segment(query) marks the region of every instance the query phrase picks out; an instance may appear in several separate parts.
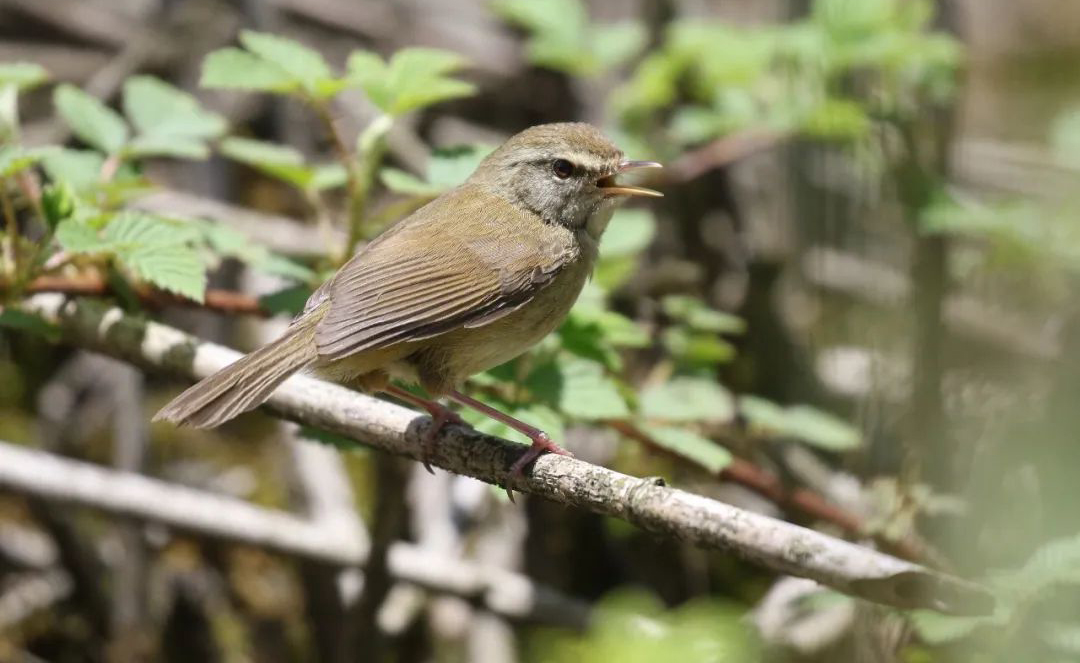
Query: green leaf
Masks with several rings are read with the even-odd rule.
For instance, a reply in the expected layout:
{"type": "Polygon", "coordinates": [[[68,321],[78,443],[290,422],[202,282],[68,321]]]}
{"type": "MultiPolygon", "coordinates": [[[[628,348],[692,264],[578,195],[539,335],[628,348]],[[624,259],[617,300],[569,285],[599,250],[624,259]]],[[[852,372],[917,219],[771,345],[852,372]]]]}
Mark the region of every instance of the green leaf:
{"type": "Polygon", "coordinates": [[[122,149],[129,136],[128,128],[121,116],[96,98],[69,84],[64,84],[57,87],[53,96],[54,105],[57,112],[75,135],[86,143],[106,153],[117,153],[122,149]]]}
{"type": "Polygon", "coordinates": [[[768,434],[790,437],[829,451],[843,452],[858,448],[861,444],[861,436],[850,424],[832,415],[811,407],[802,405],[785,408],[763,398],[752,396],[742,396],[739,400],[740,412],[752,428],[758,429],[768,434]]]}
{"type": "Polygon", "coordinates": [[[291,147],[263,141],[234,137],[228,137],[220,143],[220,150],[223,155],[246,164],[257,167],[261,165],[282,166],[294,166],[303,165],[304,157],[299,151],[291,147]]]}
{"type": "Polygon", "coordinates": [[[544,402],[554,405],[557,410],[568,416],[586,420],[621,418],[628,416],[629,411],[614,379],[605,374],[603,366],[597,363],[569,355],[565,355],[552,362],[548,362],[537,367],[526,379],[525,384],[536,397],[544,402]]]}
{"type": "Polygon", "coordinates": [[[17,145],[7,145],[0,148],[0,177],[9,177],[39,162],[49,155],[57,153],[59,148],[52,146],[47,146],[35,148],[27,148],[17,145]]]}
{"type": "Polygon", "coordinates": [[[716,443],[694,432],[681,428],[651,425],[642,425],[640,429],[660,445],[676,454],[694,462],[714,475],[729,465],[732,460],[732,456],[728,450],[716,443]]]}
{"type": "Polygon", "coordinates": [[[592,38],[591,42],[592,50],[596,57],[600,70],[605,70],[624,63],[642,50],[648,40],[648,32],[643,24],[635,22],[622,22],[608,25],[594,26],[591,32],[592,38]]]}
{"type": "Polygon", "coordinates": [[[343,166],[339,164],[308,165],[304,163],[304,157],[300,152],[290,147],[269,142],[233,137],[229,137],[221,142],[219,148],[224,156],[246,164],[267,175],[282,180],[299,188],[310,190],[319,190],[340,187],[347,181],[347,174],[343,166]]]}
{"type": "Polygon", "coordinates": [[[43,83],[49,79],[49,74],[47,70],[37,63],[23,62],[0,63],[0,87],[12,86],[18,90],[24,90],[31,89],[43,83]]]}
{"type": "Polygon", "coordinates": [[[163,246],[191,244],[199,240],[202,235],[198,224],[135,211],[124,211],[111,216],[105,226],[103,239],[108,242],[114,251],[121,251],[144,246],[163,246]]]}
{"type": "Polygon", "coordinates": [[[354,51],[348,60],[349,79],[364,89],[372,103],[389,115],[396,116],[449,99],[475,94],[475,85],[445,75],[464,67],[466,61],[458,54],[440,49],[424,48],[405,48],[395,53],[387,64],[375,54],[365,51],[354,51]]]}
{"type": "Polygon", "coordinates": [[[816,109],[803,123],[803,131],[811,137],[836,140],[854,140],[862,138],[868,135],[872,126],[872,122],[862,104],[857,101],[846,99],[828,99],[816,109]]]}
{"type": "Polygon", "coordinates": [[[117,252],[117,257],[122,264],[133,271],[139,278],[158,287],[201,303],[204,297],[207,283],[207,268],[199,253],[193,249],[180,245],[150,245],[117,252]]]}
{"type": "Polygon", "coordinates": [[[298,263],[273,253],[264,246],[254,242],[247,236],[229,227],[214,223],[206,222],[201,225],[203,239],[218,255],[234,258],[243,262],[254,269],[270,274],[309,283],[316,277],[311,270],[298,263]]]}
{"type": "Polygon", "coordinates": [[[179,137],[191,139],[210,139],[219,137],[225,132],[226,122],[220,115],[204,110],[195,97],[155,77],[149,76],[135,76],[125,81],[123,104],[125,113],[138,132],[147,136],[164,137],[179,137]]]}
{"type": "Polygon", "coordinates": [[[73,188],[66,182],[50,183],[43,188],[41,199],[41,204],[46,222],[51,229],[55,230],[60,222],[71,217],[76,208],[76,200],[73,188]]]}
{"type": "Polygon", "coordinates": [[[380,181],[391,191],[402,194],[425,197],[435,197],[444,191],[443,187],[425,182],[414,175],[403,170],[391,167],[387,167],[380,170],[380,181]]]}
{"type": "Polygon", "coordinates": [[[496,147],[486,144],[467,144],[449,147],[437,148],[432,153],[428,168],[427,179],[431,184],[447,189],[460,185],[473,173],[480,164],[496,147]]]}
{"type": "MultiPolygon", "coordinates": [[[[501,403],[485,401],[490,405],[507,413],[519,420],[535,427],[547,433],[552,440],[561,441],[565,436],[565,423],[562,417],[554,410],[541,404],[532,404],[526,407],[506,409],[501,403]]],[[[461,413],[464,419],[480,432],[524,444],[531,442],[527,437],[504,424],[482,414],[469,410],[463,410],[461,413]]]]}
{"type": "Polygon", "coordinates": [[[1080,109],[1074,109],[1061,115],[1055,119],[1051,132],[1050,143],[1056,157],[1064,163],[1080,169],[1080,109]]]}
{"type": "Polygon", "coordinates": [[[200,140],[188,137],[165,135],[142,135],[134,138],[124,150],[128,155],[134,157],[170,157],[197,160],[204,160],[209,156],[210,151],[207,145],[200,140]]]}
{"type": "Polygon", "coordinates": [[[57,241],[65,250],[71,253],[95,253],[110,251],[109,242],[102,239],[94,228],[77,219],[68,218],[58,224],[55,235],[57,241]]]}
{"type": "Polygon", "coordinates": [[[656,221],[654,215],[646,209],[621,209],[616,211],[601,242],[600,251],[601,260],[625,256],[636,256],[646,249],[650,245],[656,234],[656,221]]]}
{"type": "Polygon", "coordinates": [[[745,322],[737,316],[709,308],[705,303],[698,298],[684,295],[667,295],[661,301],[661,306],[664,313],[671,318],[684,323],[694,330],[707,332],[737,334],[745,332],[745,322]]]}
{"type": "Polygon", "coordinates": [[[43,167],[50,180],[54,182],[66,182],[78,192],[96,187],[100,182],[100,175],[104,162],[104,157],[100,153],[88,150],[81,150],[62,148],[43,157],[42,162],[43,167]]]}
{"type": "Polygon", "coordinates": [[[929,610],[914,610],[909,613],[909,618],[915,630],[923,641],[930,645],[943,645],[957,641],[974,633],[977,628],[987,624],[990,620],[986,617],[972,617],[948,615],[929,610]]]}
{"type": "Polygon", "coordinates": [[[310,91],[314,91],[316,82],[334,77],[330,67],[318,52],[296,41],[276,35],[247,30],[241,32],[240,41],[246,49],[285,72],[292,78],[310,91]]]}
{"type": "Polygon", "coordinates": [[[734,346],[716,334],[696,332],[683,326],[673,326],[663,331],[661,335],[662,343],[669,353],[681,364],[691,367],[699,367],[706,368],[731,361],[737,353],[734,346]]]}
{"type": "Polygon", "coordinates": [[[380,180],[390,189],[398,193],[427,197],[436,196],[440,193],[464,182],[479,165],[482,160],[494,149],[491,145],[463,145],[434,150],[429,164],[426,181],[404,171],[394,168],[384,168],[380,173],[380,180]]]}
{"type": "Polygon", "coordinates": [[[305,285],[293,285],[259,297],[259,303],[262,308],[272,314],[282,314],[297,315],[303,311],[307,301],[313,292],[311,288],[305,285]]]}
{"type": "Polygon", "coordinates": [[[712,380],[688,377],[677,377],[668,382],[648,387],[640,395],[640,412],[642,416],[651,419],[667,421],[702,421],[725,422],[732,420],[734,413],[734,401],[729,391],[712,380]]]}
{"type": "Polygon", "coordinates": [[[278,93],[290,92],[300,87],[300,83],[291,76],[286,70],[253,54],[237,48],[229,47],[212,52],[203,61],[200,83],[201,87],[221,89],[255,90],[278,93]]]}
{"type": "Polygon", "coordinates": [[[60,339],[61,331],[59,326],[35,314],[19,309],[7,307],[9,308],[0,308],[0,328],[5,328],[28,332],[54,342],[60,339]]]}

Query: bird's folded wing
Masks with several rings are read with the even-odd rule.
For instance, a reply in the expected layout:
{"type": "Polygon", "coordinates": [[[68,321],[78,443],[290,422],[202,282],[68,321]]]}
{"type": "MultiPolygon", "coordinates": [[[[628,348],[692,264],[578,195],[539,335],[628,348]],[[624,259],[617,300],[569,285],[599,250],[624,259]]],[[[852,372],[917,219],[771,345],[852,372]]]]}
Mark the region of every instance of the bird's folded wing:
{"type": "Polygon", "coordinates": [[[332,361],[358,352],[429,338],[459,328],[486,325],[527,303],[578,255],[568,232],[549,227],[549,233],[533,232],[541,221],[521,214],[500,199],[488,200],[486,195],[467,191],[452,193],[421,210],[355,256],[324,289],[332,304],[315,331],[319,355],[332,361]],[[454,220],[465,214],[471,215],[467,233],[454,220]]]}

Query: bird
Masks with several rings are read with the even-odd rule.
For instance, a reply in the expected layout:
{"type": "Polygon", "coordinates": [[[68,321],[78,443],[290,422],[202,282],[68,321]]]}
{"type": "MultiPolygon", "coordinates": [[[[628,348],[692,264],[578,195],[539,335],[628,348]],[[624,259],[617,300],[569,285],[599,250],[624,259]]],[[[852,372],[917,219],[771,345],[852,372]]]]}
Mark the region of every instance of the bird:
{"type": "Polygon", "coordinates": [[[657,162],[631,160],[597,128],[582,122],[539,124],[516,133],[486,157],[464,183],[443,193],[366,244],[313,293],[283,335],[188,388],[159,411],[153,419],[200,428],[214,427],[262,404],[283,381],[301,369],[366,393],[383,393],[427,411],[434,421],[422,438],[426,468],[438,432],[447,424],[467,425],[459,415],[436,400],[443,397],[502,422],[530,439],[533,444],[509,468],[506,491],[528,464],[545,452],[571,456],[544,432],[461,392],[465,379],[518,357],[553,331],[563,322],[594,268],[600,240],[618,203],[634,196],[659,197],[661,192],[617,182],[618,175],[634,170],[661,167],[657,162]],[[430,398],[419,396],[393,382],[419,385],[430,398]]]}

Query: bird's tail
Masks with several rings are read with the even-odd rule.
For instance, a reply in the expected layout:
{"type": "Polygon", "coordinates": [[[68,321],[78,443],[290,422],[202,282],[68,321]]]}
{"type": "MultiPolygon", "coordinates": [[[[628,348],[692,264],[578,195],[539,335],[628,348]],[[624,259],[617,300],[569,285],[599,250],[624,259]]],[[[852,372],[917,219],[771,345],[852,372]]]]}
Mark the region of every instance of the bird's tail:
{"type": "Polygon", "coordinates": [[[310,364],[318,357],[314,336],[316,326],[324,312],[321,307],[306,313],[295,321],[280,338],[243,357],[190,387],[162,408],[154,417],[154,421],[162,420],[198,428],[210,428],[221,424],[262,404],[279,385],[292,374],[310,364]]]}

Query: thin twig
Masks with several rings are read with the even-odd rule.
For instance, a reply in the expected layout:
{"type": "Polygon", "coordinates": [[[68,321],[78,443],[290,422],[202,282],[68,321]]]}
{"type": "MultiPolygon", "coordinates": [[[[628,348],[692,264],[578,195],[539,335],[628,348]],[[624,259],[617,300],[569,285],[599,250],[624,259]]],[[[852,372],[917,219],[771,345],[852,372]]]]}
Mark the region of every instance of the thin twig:
{"type": "MultiPolygon", "coordinates": [[[[239,292],[220,289],[207,289],[202,303],[183,297],[147,287],[136,287],[136,293],[141,303],[155,309],[171,306],[199,307],[231,314],[244,314],[260,316],[267,316],[271,315],[254,296],[239,292]]],[[[110,288],[107,282],[96,274],[88,274],[75,277],[41,276],[27,285],[26,292],[30,294],[51,292],[72,295],[102,296],[110,294],[110,288]]]]}
{"type": "MultiPolygon", "coordinates": [[[[87,506],[119,515],[161,524],[205,536],[264,547],[274,551],[343,566],[363,566],[369,552],[363,539],[333,523],[322,523],[286,513],[260,507],[241,500],[164,482],[158,479],[78,461],[0,441],[0,486],[49,500],[87,506]]],[[[388,564],[391,573],[398,579],[437,592],[457,595],[477,602],[491,611],[511,618],[549,624],[583,626],[588,610],[579,602],[535,583],[521,575],[432,554],[412,544],[396,543],[390,548],[388,564]]]]}
{"type": "Polygon", "coordinates": [[[17,218],[7,188],[7,181],[3,179],[0,183],[0,204],[2,204],[6,230],[3,245],[4,273],[9,281],[14,281],[18,273],[17,239],[19,232],[17,218]]]}
{"type": "MultiPolygon", "coordinates": [[[[843,592],[875,602],[905,608],[929,608],[951,613],[982,614],[993,610],[994,598],[979,585],[799,526],[756,514],[698,495],[667,487],[655,479],[635,478],[566,456],[544,455],[535,461],[529,474],[514,481],[513,489],[600,514],[619,517],[650,531],[705,547],[729,552],[777,572],[809,578],[843,592]]],[[[384,451],[418,460],[425,457],[435,466],[495,484],[507,481],[509,467],[525,450],[520,445],[459,426],[447,426],[438,433],[433,454],[424,454],[423,434],[432,423],[429,417],[302,374],[286,379],[265,405],[279,416],[354,439],[384,451]]],[[[170,372],[190,378],[202,378],[239,359],[240,353],[193,337],[171,327],[128,316],[119,309],[53,295],[38,295],[25,302],[25,308],[57,323],[66,342],[138,363],[152,370],[170,372]]]]}

